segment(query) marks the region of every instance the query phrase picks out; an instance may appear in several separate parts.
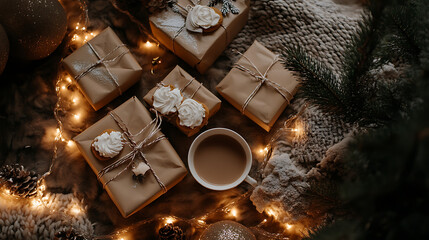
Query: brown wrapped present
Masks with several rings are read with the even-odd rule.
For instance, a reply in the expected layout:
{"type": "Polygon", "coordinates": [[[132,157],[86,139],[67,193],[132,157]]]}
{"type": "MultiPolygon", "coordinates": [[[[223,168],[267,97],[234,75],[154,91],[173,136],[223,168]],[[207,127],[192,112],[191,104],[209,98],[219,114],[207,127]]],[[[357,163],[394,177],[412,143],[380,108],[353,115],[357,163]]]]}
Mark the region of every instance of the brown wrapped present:
{"type": "MultiPolygon", "coordinates": [[[[200,73],[204,73],[222,53],[227,46],[246,24],[248,18],[249,8],[249,0],[237,0],[234,4],[239,10],[239,14],[234,14],[230,13],[223,17],[223,22],[219,29],[209,33],[198,33],[192,32],[186,29],[185,17],[170,10],[153,14],[149,19],[152,32],[159,41],[170,50],[190,65],[196,68],[200,73]]],[[[190,4],[190,0],[177,0],[180,6],[185,7],[190,4]]],[[[208,5],[209,0],[202,0],[200,5],[208,5]]],[[[220,9],[223,5],[217,4],[215,8],[220,9]]]]}
{"type": "Polygon", "coordinates": [[[98,110],[117,97],[133,85],[140,79],[142,72],[142,68],[128,49],[121,41],[111,28],[108,27],[73,53],[63,60],[64,67],[76,81],[79,88],[88,101],[95,110],[98,110]]]}
{"type": "Polygon", "coordinates": [[[161,118],[157,115],[154,120],[148,111],[135,96],[118,107],[96,123],[74,138],[79,149],[90,166],[97,175],[111,198],[118,208],[123,216],[127,217],[144,207],[156,199],[183,179],[187,173],[185,166],[176,152],[169,142],[159,130],[161,118]],[[94,139],[108,129],[122,132],[126,143],[119,155],[109,160],[105,161],[98,160],[91,148],[94,139]],[[140,179],[136,178],[133,174],[134,167],[141,163],[147,164],[149,170],[140,179]]]}
{"type": "MultiPolygon", "coordinates": [[[[150,90],[144,97],[144,99],[149,105],[153,106],[153,96],[159,85],[160,86],[171,86],[180,90],[184,98],[191,98],[199,102],[204,104],[209,110],[209,114],[208,118],[212,117],[220,108],[221,104],[221,100],[206,88],[199,82],[179,66],[176,66],[161,82],[158,86],[150,90]]],[[[202,125],[193,129],[185,128],[178,128],[188,136],[191,136],[198,132],[205,125],[202,125]]],[[[172,124],[177,125],[177,115],[174,115],[174,117],[167,118],[172,124]]]]}
{"type": "Polygon", "coordinates": [[[269,131],[295,94],[297,90],[298,82],[290,71],[286,70],[279,61],[278,56],[271,52],[258,42],[256,40],[242,56],[223,80],[216,87],[217,91],[228,101],[235,107],[267,131],[269,131]]]}

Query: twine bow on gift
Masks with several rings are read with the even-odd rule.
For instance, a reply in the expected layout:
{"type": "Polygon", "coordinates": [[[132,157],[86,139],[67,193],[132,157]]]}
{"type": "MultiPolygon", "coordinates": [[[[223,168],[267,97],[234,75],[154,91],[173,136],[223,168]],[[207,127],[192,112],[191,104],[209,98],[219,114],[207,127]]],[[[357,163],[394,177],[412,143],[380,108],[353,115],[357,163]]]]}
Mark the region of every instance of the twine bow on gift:
{"type": "Polygon", "coordinates": [[[160,127],[162,123],[162,118],[158,115],[157,111],[153,111],[155,114],[155,118],[138,133],[134,135],[130,132],[128,128],[121,118],[113,111],[111,111],[110,114],[117,124],[121,129],[126,138],[127,144],[131,147],[131,151],[127,154],[101,170],[98,174],[98,180],[102,177],[108,172],[128,162],[127,166],[114,176],[104,183],[104,187],[110,182],[114,180],[119,176],[133,164],[137,156],[140,156],[141,158],[148,167],[163,191],[166,192],[167,188],[160,179],[147,160],[143,151],[143,149],[152,145],[158,142],[163,139],[166,139],[165,135],[158,136],[154,140],[153,137],[160,131],[160,127]],[[150,128],[149,132],[146,137],[142,140],[137,142],[134,137],[139,135],[144,132],[147,128],[150,128]]]}
{"type": "Polygon", "coordinates": [[[115,62],[116,61],[123,56],[128,53],[129,53],[129,49],[125,49],[127,50],[122,52],[119,55],[111,59],[108,59],[109,56],[113,54],[117,51],[122,47],[127,47],[125,46],[127,45],[123,44],[117,46],[111,51],[103,57],[100,56],[100,55],[95,49],[90,42],[86,43],[98,59],[96,62],[90,65],[83,71],[77,75],[75,76],[75,80],[78,82],[81,78],[90,72],[101,64],[104,65],[111,79],[118,90],[120,96],[121,94],[122,96],[122,91],[118,82],[117,78],[113,75],[108,66],[107,63],[115,62]]]}
{"type": "Polygon", "coordinates": [[[273,88],[289,103],[293,96],[288,90],[279,84],[267,78],[267,74],[276,63],[281,59],[276,55],[273,60],[269,66],[263,74],[249,58],[245,55],[235,50],[233,51],[236,52],[246,59],[252,66],[256,71],[256,72],[240,64],[237,63],[232,66],[242,71],[247,73],[253,77],[259,82],[257,86],[247,98],[244,103],[241,111],[244,115],[244,112],[250,102],[255,96],[262,86],[265,84],[273,88]]]}

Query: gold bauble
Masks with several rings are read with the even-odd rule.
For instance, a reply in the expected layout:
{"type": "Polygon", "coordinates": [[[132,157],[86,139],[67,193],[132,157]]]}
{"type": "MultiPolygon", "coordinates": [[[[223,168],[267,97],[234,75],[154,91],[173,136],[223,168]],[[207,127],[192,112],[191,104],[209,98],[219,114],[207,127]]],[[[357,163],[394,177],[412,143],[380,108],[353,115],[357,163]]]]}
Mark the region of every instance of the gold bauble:
{"type": "Polygon", "coordinates": [[[0,0],[0,24],[2,24],[8,36],[10,45],[10,56],[18,59],[27,60],[37,60],[48,56],[58,47],[65,35],[67,27],[67,17],[65,11],[60,3],[56,0],[0,0]]]}

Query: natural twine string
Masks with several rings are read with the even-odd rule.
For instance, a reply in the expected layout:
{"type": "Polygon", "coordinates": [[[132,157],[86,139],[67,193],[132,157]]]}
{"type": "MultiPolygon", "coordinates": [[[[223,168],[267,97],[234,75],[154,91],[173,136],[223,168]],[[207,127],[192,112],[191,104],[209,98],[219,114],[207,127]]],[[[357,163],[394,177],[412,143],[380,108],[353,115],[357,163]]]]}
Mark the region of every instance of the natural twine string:
{"type": "Polygon", "coordinates": [[[103,57],[100,56],[100,55],[95,49],[90,42],[86,43],[96,56],[99,60],[94,63],[90,65],[83,71],[76,76],[75,75],[75,80],[78,82],[84,76],[90,72],[100,64],[104,65],[114,84],[118,90],[120,96],[121,94],[122,96],[122,91],[118,82],[117,78],[113,75],[108,66],[107,63],[115,62],[116,61],[123,56],[128,53],[129,53],[129,49],[127,49],[119,54],[119,55],[111,59],[107,58],[114,53],[122,47],[127,47],[125,46],[127,45],[123,44],[117,46],[111,51],[103,57]]]}
{"type": "Polygon", "coordinates": [[[263,74],[253,62],[245,55],[235,50],[234,52],[238,53],[248,61],[256,71],[255,72],[244,66],[237,63],[232,66],[242,71],[247,73],[256,79],[259,83],[252,92],[247,98],[244,103],[241,111],[244,112],[250,102],[263,85],[266,84],[272,87],[289,103],[293,96],[288,90],[279,84],[275,82],[268,79],[267,76],[268,73],[274,65],[276,63],[279,61],[279,57],[276,55],[273,60],[269,66],[263,74]]]}
{"type": "Polygon", "coordinates": [[[128,162],[127,166],[118,173],[103,184],[104,187],[110,182],[114,180],[126,170],[134,163],[135,158],[139,155],[144,162],[148,167],[163,191],[165,192],[168,190],[164,184],[160,179],[147,160],[144,153],[143,154],[143,149],[156,143],[163,139],[166,139],[165,135],[159,136],[152,140],[153,137],[159,132],[162,123],[162,119],[160,115],[158,115],[157,111],[154,111],[150,110],[155,113],[155,118],[138,133],[134,135],[130,132],[127,126],[121,118],[113,111],[110,112],[110,115],[121,129],[126,137],[127,143],[132,149],[130,152],[113,163],[107,166],[101,170],[98,174],[99,179],[105,174],[113,169],[118,167],[123,164],[128,162]],[[147,128],[151,128],[148,134],[142,141],[136,142],[134,137],[144,132],[147,128]]]}

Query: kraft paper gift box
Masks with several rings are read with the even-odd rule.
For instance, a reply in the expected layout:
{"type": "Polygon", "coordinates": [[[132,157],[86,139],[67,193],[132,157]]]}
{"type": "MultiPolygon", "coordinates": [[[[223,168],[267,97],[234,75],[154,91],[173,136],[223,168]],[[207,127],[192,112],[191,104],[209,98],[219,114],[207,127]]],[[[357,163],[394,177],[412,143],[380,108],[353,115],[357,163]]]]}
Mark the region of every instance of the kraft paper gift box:
{"type": "MultiPolygon", "coordinates": [[[[209,110],[209,120],[220,108],[221,104],[221,100],[217,97],[194,78],[179,66],[176,66],[161,82],[162,85],[170,85],[181,90],[182,95],[186,98],[191,98],[195,100],[206,105],[209,110]]],[[[153,95],[158,88],[159,87],[154,87],[144,96],[144,100],[150,105],[152,106],[153,102],[153,95]]],[[[188,136],[191,136],[198,132],[203,126],[194,128],[189,132],[182,128],[178,128],[188,136]]],[[[176,120],[177,116],[168,120],[174,125],[176,125],[176,120]]]]}
{"type": "MultiPolygon", "coordinates": [[[[204,73],[222,53],[229,44],[245,25],[248,18],[250,0],[238,0],[232,3],[240,10],[239,14],[234,14],[230,13],[223,17],[223,22],[221,27],[215,31],[210,33],[196,33],[188,31],[185,26],[185,17],[178,13],[176,13],[171,10],[156,13],[149,17],[150,24],[153,35],[166,47],[190,65],[196,68],[200,73],[204,73]]],[[[190,5],[190,0],[178,0],[178,4],[184,7],[190,5]]],[[[202,0],[200,4],[207,6],[209,1],[207,0],[202,0]]],[[[220,10],[223,4],[217,4],[214,7],[220,10]]]]}
{"type": "MultiPolygon", "coordinates": [[[[128,168],[119,175],[116,175],[126,168],[128,161],[123,164],[106,172],[99,180],[104,185],[107,192],[124,217],[127,217],[144,207],[159,197],[165,192],[160,183],[165,186],[165,190],[168,190],[181,181],[187,173],[187,171],[182,161],[170,143],[166,138],[162,139],[142,148],[143,155],[153,171],[146,172],[142,181],[138,181],[133,175],[132,168],[128,168]]],[[[91,149],[91,145],[94,139],[107,129],[124,132],[118,122],[122,122],[131,134],[135,134],[134,141],[138,144],[148,138],[146,142],[150,142],[159,137],[163,136],[161,132],[157,132],[153,137],[149,138],[148,137],[153,126],[156,126],[149,112],[137,98],[133,97],[118,107],[109,114],[74,138],[78,148],[94,172],[98,174],[106,167],[115,162],[122,159],[133,150],[128,144],[124,144],[124,147],[119,155],[110,160],[104,161],[98,160],[93,153],[91,149]],[[145,127],[147,128],[140,134],[137,134],[145,127]],[[118,119],[121,121],[115,120],[114,116],[118,119]]],[[[132,161],[135,163],[144,161],[138,153],[132,161]]]]}
{"type": "Polygon", "coordinates": [[[64,67],[75,80],[78,87],[94,109],[98,110],[120,95],[134,84],[140,79],[142,72],[141,67],[127,47],[122,42],[110,27],[108,27],[96,36],[63,60],[64,67]]]}
{"type": "Polygon", "coordinates": [[[223,80],[216,87],[217,91],[229,102],[236,108],[267,131],[270,131],[275,122],[293,97],[297,90],[298,82],[291,72],[285,69],[277,56],[258,42],[256,40],[242,56],[223,80]]]}

